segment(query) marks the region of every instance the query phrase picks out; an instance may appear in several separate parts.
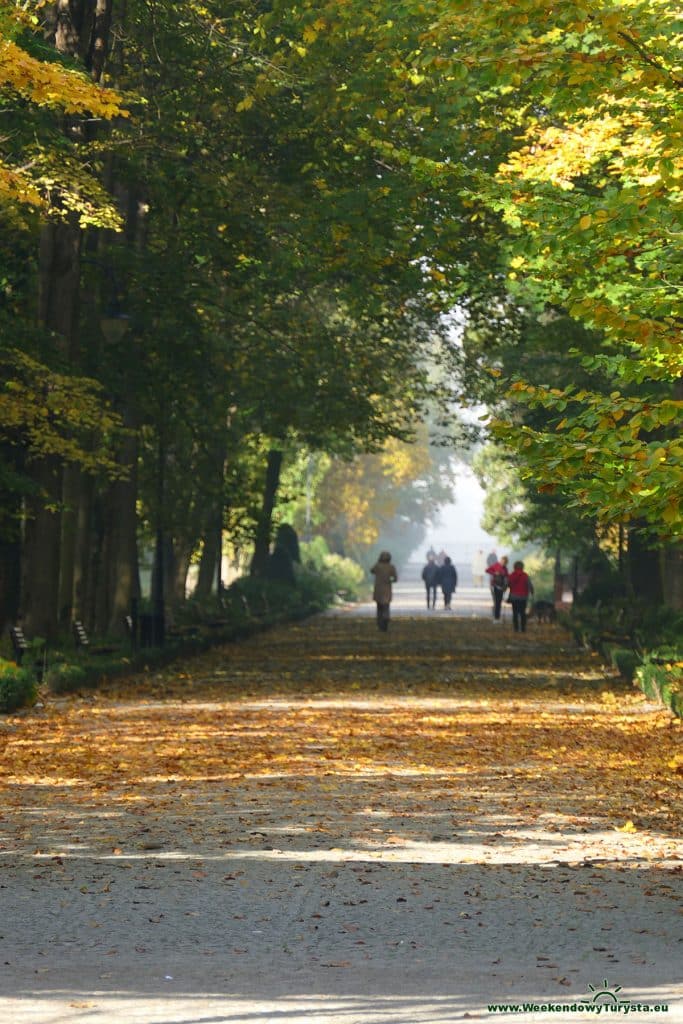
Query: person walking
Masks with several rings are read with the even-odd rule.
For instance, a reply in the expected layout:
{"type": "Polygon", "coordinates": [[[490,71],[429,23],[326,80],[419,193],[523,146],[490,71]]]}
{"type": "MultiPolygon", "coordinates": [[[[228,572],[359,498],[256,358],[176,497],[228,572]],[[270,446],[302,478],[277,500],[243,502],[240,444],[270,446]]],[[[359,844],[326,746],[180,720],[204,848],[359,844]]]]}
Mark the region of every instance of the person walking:
{"type": "Polygon", "coordinates": [[[427,608],[434,608],[436,600],[436,592],[439,579],[440,569],[437,563],[435,554],[429,551],[427,562],[423,568],[421,576],[425,584],[426,594],[427,608]]]}
{"type": "Polygon", "coordinates": [[[390,605],[392,598],[392,583],[398,580],[397,572],[391,560],[391,553],[384,551],[380,554],[376,564],[369,570],[375,577],[373,596],[377,606],[377,626],[382,631],[388,631],[390,613],[390,605]]]}
{"type": "Polygon", "coordinates": [[[493,619],[494,623],[500,623],[501,619],[501,609],[503,597],[508,585],[508,557],[503,555],[500,560],[495,562],[487,567],[486,571],[490,578],[490,585],[493,602],[493,619]]]}
{"type": "Polygon", "coordinates": [[[440,570],[439,579],[444,598],[444,609],[450,609],[452,596],[456,589],[458,578],[457,571],[449,556],[445,556],[443,565],[440,570]]]}
{"type": "Polygon", "coordinates": [[[524,570],[524,562],[515,560],[512,573],[508,576],[509,598],[512,608],[513,626],[514,632],[525,632],[527,619],[527,603],[534,590],[530,577],[524,570]]]}

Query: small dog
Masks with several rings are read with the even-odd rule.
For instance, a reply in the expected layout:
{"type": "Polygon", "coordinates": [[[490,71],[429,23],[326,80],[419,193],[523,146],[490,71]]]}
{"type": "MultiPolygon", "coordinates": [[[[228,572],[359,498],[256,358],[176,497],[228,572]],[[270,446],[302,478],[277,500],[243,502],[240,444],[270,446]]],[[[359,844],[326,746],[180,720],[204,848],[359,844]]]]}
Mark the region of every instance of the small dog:
{"type": "Polygon", "coordinates": [[[538,623],[552,623],[556,621],[556,610],[553,603],[549,601],[540,600],[535,602],[532,609],[532,614],[538,623]]]}

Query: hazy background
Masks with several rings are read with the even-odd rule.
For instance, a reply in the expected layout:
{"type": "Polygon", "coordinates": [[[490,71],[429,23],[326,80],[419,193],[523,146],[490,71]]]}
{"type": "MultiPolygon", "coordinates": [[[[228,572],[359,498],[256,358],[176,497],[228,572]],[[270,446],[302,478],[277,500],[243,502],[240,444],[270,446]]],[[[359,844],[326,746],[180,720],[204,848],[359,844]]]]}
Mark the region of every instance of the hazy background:
{"type": "Polygon", "coordinates": [[[480,547],[487,554],[494,549],[499,555],[506,552],[497,539],[482,529],[480,523],[483,512],[484,492],[471,470],[463,465],[457,471],[456,502],[443,507],[440,511],[438,524],[429,528],[426,536],[417,548],[412,551],[408,563],[424,563],[428,549],[432,546],[437,553],[442,550],[451,557],[459,573],[460,582],[467,583],[471,578],[471,565],[473,556],[480,547]]]}

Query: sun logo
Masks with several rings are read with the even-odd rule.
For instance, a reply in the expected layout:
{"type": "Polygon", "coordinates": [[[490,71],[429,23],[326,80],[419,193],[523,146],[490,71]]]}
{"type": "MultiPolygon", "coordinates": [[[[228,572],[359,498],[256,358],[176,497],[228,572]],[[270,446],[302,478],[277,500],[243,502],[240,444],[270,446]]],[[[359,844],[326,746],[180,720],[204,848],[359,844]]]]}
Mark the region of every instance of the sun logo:
{"type": "Polygon", "coordinates": [[[580,1000],[585,1004],[590,1005],[609,1005],[617,1007],[623,1006],[629,1003],[629,1000],[619,999],[617,995],[623,988],[619,985],[614,985],[610,986],[607,979],[603,979],[602,988],[597,988],[590,983],[588,987],[593,996],[580,1000]]]}

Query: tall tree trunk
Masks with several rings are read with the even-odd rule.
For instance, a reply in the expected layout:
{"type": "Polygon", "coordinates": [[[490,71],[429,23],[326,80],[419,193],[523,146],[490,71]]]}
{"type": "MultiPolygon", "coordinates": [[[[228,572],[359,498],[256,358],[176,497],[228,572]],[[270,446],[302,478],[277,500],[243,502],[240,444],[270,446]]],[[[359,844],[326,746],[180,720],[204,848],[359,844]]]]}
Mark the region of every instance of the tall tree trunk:
{"type": "Polygon", "coordinates": [[[269,552],[272,527],[272,522],[283,459],[283,451],[276,449],[271,449],[268,453],[263,501],[256,532],[254,552],[250,568],[250,575],[255,576],[265,575],[269,552]]]}
{"type": "Polygon", "coordinates": [[[13,538],[6,536],[0,538],[0,630],[6,636],[6,629],[17,621],[19,610],[21,575],[21,546],[20,539],[18,535],[13,538]]]}
{"type": "MultiPolygon", "coordinates": [[[[0,632],[5,636],[7,627],[15,623],[20,611],[21,575],[21,534],[22,500],[17,490],[10,484],[0,487],[0,632]]],[[[11,480],[13,474],[23,470],[23,453],[9,445],[0,445],[0,477],[6,477],[11,480]]]]}
{"type": "MultiPolygon", "coordinates": [[[[76,500],[76,476],[69,477],[63,487],[60,476],[61,468],[55,460],[45,460],[36,465],[35,484],[48,500],[42,502],[39,496],[29,502],[25,537],[22,603],[25,610],[27,631],[52,638],[56,634],[58,622],[70,619],[75,540],[72,502],[76,500]],[[68,496],[67,517],[63,531],[59,510],[64,496],[68,496]],[[62,539],[66,545],[62,566],[62,588],[60,596],[60,554],[62,539]]],[[[74,217],[65,222],[45,224],[40,235],[38,320],[55,338],[55,344],[73,363],[78,361],[78,315],[80,276],[81,232],[74,217]]],[[[59,0],[45,7],[46,35],[58,52],[83,59],[96,82],[100,78],[105,60],[113,0],[59,0]]],[[[89,129],[76,120],[64,126],[73,134],[85,135],[89,129]]]]}
{"type": "Polygon", "coordinates": [[[27,512],[24,535],[25,555],[22,574],[21,603],[26,631],[29,637],[40,636],[50,640],[54,639],[57,633],[57,616],[59,589],[59,560],[60,518],[58,510],[61,499],[61,465],[54,459],[43,459],[35,464],[32,476],[39,491],[26,502],[27,512]]]}
{"type": "Polygon", "coordinates": [[[84,621],[89,629],[93,629],[94,619],[94,609],[92,605],[90,588],[92,576],[95,541],[93,522],[93,508],[95,497],[95,482],[93,476],[81,474],[77,518],[76,540],[74,554],[73,589],[73,618],[84,621]]]}
{"type": "Polygon", "coordinates": [[[92,610],[91,626],[94,632],[105,633],[109,619],[109,608],[107,579],[109,559],[108,552],[110,538],[109,519],[108,512],[105,507],[102,495],[97,494],[93,506],[93,524],[91,558],[90,570],[88,576],[89,583],[88,596],[88,602],[92,610]]]}
{"type": "Polygon", "coordinates": [[[206,599],[212,592],[214,580],[216,584],[216,593],[220,596],[222,577],[222,548],[224,513],[224,495],[226,452],[225,446],[221,445],[216,451],[216,478],[218,487],[216,501],[209,509],[201,539],[203,543],[195,595],[200,599],[206,599]]]}
{"type": "Polygon", "coordinates": [[[172,605],[177,608],[185,602],[187,580],[194,544],[191,542],[181,540],[174,543],[174,570],[172,582],[172,605]]]}
{"type": "Polygon", "coordinates": [[[661,566],[661,545],[657,545],[647,537],[645,533],[635,527],[629,531],[628,542],[628,558],[630,581],[635,596],[656,607],[662,605],[664,596],[661,566]]]}
{"type": "MultiPolygon", "coordinates": [[[[59,588],[62,487],[60,464],[54,459],[44,459],[35,463],[32,475],[36,488],[36,496],[27,502],[28,519],[25,534],[22,600],[28,631],[51,638],[56,634],[59,615],[59,588]]],[[[77,330],[80,242],[80,232],[72,223],[46,225],[41,232],[39,260],[40,282],[38,315],[40,321],[56,338],[55,344],[64,354],[71,353],[77,330]]]]}
{"type": "Polygon", "coordinates": [[[86,67],[90,70],[93,80],[99,81],[106,61],[113,5],[113,0],[57,0],[51,4],[46,5],[45,20],[47,28],[47,35],[59,52],[81,59],[86,67]]]}
{"type": "Polygon", "coordinates": [[[62,502],[60,548],[59,595],[58,599],[59,625],[62,630],[67,629],[73,618],[77,618],[73,613],[74,584],[78,523],[78,513],[82,489],[81,484],[81,471],[75,464],[64,467],[62,483],[62,502]]]}
{"type": "Polygon", "coordinates": [[[109,589],[109,619],[107,631],[112,637],[125,635],[124,618],[130,614],[132,599],[139,598],[140,590],[137,545],[137,433],[131,432],[124,441],[120,461],[128,470],[127,478],[112,483],[110,490],[110,508],[112,512],[110,545],[108,549],[109,565],[108,581],[109,589]]]}
{"type": "Polygon", "coordinates": [[[663,563],[662,574],[664,582],[664,600],[667,605],[679,611],[683,610],[683,543],[665,547],[662,552],[662,559],[663,563]]]}
{"type": "Polygon", "coordinates": [[[203,544],[199,567],[197,585],[195,589],[195,596],[200,599],[206,599],[211,593],[218,574],[218,563],[222,545],[222,515],[221,518],[221,530],[219,527],[217,518],[215,528],[207,528],[203,538],[203,544]]]}

